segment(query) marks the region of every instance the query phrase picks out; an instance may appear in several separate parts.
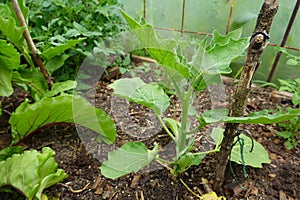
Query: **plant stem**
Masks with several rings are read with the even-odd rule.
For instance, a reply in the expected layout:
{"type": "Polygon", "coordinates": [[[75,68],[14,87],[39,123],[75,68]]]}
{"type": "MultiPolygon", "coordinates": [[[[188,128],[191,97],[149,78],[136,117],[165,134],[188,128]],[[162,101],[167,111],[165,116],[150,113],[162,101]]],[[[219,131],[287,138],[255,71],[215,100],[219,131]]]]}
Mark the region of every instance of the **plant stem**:
{"type": "Polygon", "coordinates": [[[180,178],[181,183],[183,184],[185,188],[195,196],[198,198],[202,198],[198,195],[193,191],[192,192],[192,188],[191,190],[186,183],[180,178]]]}
{"type": "Polygon", "coordinates": [[[190,87],[184,96],[183,101],[182,99],[181,117],[181,125],[178,137],[178,142],[176,148],[177,148],[176,155],[177,159],[179,159],[179,156],[182,155],[182,151],[185,149],[186,143],[187,130],[188,116],[189,107],[191,102],[190,102],[192,95],[192,87],[190,87]]]}
{"type": "Polygon", "coordinates": [[[202,152],[198,152],[192,154],[194,155],[204,155],[213,153],[221,151],[218,149],[214,149],[213,150],[202,152]]]}

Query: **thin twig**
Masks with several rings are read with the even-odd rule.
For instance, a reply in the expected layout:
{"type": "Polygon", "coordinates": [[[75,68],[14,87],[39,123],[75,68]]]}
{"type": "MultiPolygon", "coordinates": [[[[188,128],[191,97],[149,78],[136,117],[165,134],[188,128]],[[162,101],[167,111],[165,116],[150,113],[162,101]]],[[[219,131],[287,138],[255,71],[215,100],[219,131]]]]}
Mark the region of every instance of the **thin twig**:
{"type": "Polygon", "coordinates": [[[226,35],[229,31],[229,29],[232,16],[232,12],[234,7],[234,2],[236,1],[232,0],[231,4],[230,11],[227,24],[226,31],[226,35]]]}
{"type": "MultiPolygon", "coordinates": [[[[298,11],[300,3],[300,0],[297,0],[297,1],[292,14],[291,16],[287,27],[283,38],[281,43],[280,47],[284,47],[286,43],[288,37],[292,27],[298,11]]],[[[267,82],[269,82],[271,81],[276,69],[282,54],[282,53],[280,50],[277,54],[275,59],[271,70],[267,79],[267,82]]]]}
{"type": "Polygon", "coordinates": [[[26,41],[32,53],[33,59],[35,63],[40,69],[48,84],[49,88],[51,88],[53,84],[52,78],[51,77],[46,70],[42,60],[39,55],[38,56],[37,50],[30,34],[25,20],[22,12],[20,8],[19,4],[17,0],[11,0],[11,3],[13,7],[17,17],[21,26],[25,27],[24,34],[23,32],[26,41]]]}

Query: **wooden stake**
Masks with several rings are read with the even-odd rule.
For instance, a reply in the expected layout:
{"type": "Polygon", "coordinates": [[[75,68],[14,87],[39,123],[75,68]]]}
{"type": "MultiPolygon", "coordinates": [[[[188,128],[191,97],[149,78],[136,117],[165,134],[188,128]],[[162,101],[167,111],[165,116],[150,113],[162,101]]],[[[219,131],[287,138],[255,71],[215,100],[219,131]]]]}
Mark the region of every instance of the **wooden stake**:
{"type": "Polygon", "coordinates": [[[17,0],[11,0],[11,3],[13,7],[17,17],[21,26],[25,27],[24,34],[23,32],[26,41],[32,53],[32,56],[35,64],[38,65],[38,66],[46,80],[48,84],[49,89],[51,88],[53,84],[52,77],[48,74],[47,70],[46,70],[42,60],[39,55],[38,56],[37,50],[29,32],[27,25],[22,12],[20,8],[19,4],[17,0]]]}
{"type": "MultiPolygon", "coordinates": [[[[273,21],[275,14],[277,13],[279,0],[265,0],[260,11],[257,21],[255,29],[250,40],[250,43],[247,50],[247,55],[244,64],[240,79],[236,87],[230,106],[229,116],[238,117],[243,116],[244,108],[247,102],[247,100],[251,87],[253,77],[255,72],[259,66],[260,62],[261,55],[267,44],[267,39],[269,39],[269,34],[271,25],[273,21]]],[[[218,191],[222,185],[224,181],[224,177],[226,168],[231,151],[234,139],[238,134],[236,130],[239,125],[240,124],[228,123],[227,122],[224,134],[224,138],[222,142],[220,151],[217,155],[218,164],[216,164],[215,177],[215,181],[213,187],[213,191],[218,191]]]]}

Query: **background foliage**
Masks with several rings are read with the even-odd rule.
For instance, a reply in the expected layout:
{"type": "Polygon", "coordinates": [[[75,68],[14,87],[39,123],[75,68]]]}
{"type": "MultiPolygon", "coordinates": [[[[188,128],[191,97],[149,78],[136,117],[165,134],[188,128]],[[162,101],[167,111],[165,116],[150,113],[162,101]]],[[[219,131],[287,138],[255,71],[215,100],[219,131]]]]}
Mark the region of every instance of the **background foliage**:
{"type": "MultiPolygon", "coordinates": [[[[224,34],[226,30],[226,26],[231,4],[231,0],[186,0],[184,21],[183,30],[207,33],[211,33],[217,29],[220,33],[224,34]]],[[[169,28],[181,30],[183,0],[150,0],[152,1],[146,0],[146,21],[154,25],[154,27],[169,28]]],[[[263,0],[259,0],[255,1],[251,0],[240,0],[235,2],[229,30],[233,30],[242,27],[243,31],[243,36],[251,36],[263,0]]],[[[270,42],[273,43],[280,44],[296,1],[297,0],[289,0],[287,4],[286,1],[280,1],[279,9],[271,29],[271,37],[270,42]]],[[[255,76],[256,79],[265,81],[274,61],[277,51],[274,47],[268,46],[263,54],[261,65],[255,76]]],[[[274,82],[279,78],[283,79],[288,78],[294,78],[300,76],[299,70],[297,68],[285,65],[287,60],[286,56],[282,56],[276,72],[273,79],[274,82]],[[290,73],[286,73],[287,69],[290,73]]],[[[140,18],[144,16],[144,6],[142,0],[118,0],[124,6],[124,10],[132,16],[136,18],[140,18]]],[[[300,33],[300,29],[295,27],[300,27],[300,18],[298,17],[295,21],[287,42],[287,46],[299,47],[300,39],[298,36],[300,33]]],[[[242,60],[233,64],[232,67],[236,72],[244,61],[242,60]]],[[[187,33],[183,33],[197,37],[202,37],[204,36],[187,33]]],[[[289,50],[290,53],[300,55],[300,52],[292,51],[289,50]]]]}

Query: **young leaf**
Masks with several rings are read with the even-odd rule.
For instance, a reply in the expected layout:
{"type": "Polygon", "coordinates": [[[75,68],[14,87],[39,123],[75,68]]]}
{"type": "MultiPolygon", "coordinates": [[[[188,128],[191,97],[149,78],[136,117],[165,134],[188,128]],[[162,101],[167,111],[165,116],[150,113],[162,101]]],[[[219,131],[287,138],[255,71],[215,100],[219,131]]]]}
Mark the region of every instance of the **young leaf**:
{"type": "Polygon", "coordinates": [[[210,134],[211,137],[214,141],[216,145],[215,149],[216,147],[216,149],[220,149],[220,146],[224,137],[224,129],[223,129],[219,127],[215,127],[217,128],[213,128],[211,135],[210,134]]]}
{"type": "Polygon", "coordinates": [[[13,74],[13,70],[0,67],[0,96],[4,96],[8,97],[9,96],[13,93],[13,89],[11,81],[12,79],[13,74]]]}
{"type": "Polygon", "coordinates": [[[108,178],[114,179],[123,176],[132,172],[136,172],[146,166],[152,161],[154,160],[158,152],[158,145],[156,142],[152,151],[149,151],[145,145],[141,142],[128,142],[118,149],[109,153],[108,156],[108,160],[103,163],[100,168],[103,175],[108,178]]]}
{"type": "MultiPolygon", "coordinates": [[[[242,152],[244,159],[245,165],[254,167],[258,168],[262,168],[262,164],[264,163],[269,164],[271,163],[269,158],[268,153],[263,146],[254,140],[253,142],[254,142],[253,150],[251,152],[252,146],[252,139],[243,134],[242,133],[239,137],[244,140],[243,152],[242,152]]],[[[230,157],[230,160],[235,162],[239,164],[242,164],[241,155],[241,147],[238,142],[233,146],[230,157]]]]}
{"type": "Polygon", "coordinates": [[[112,143],[115,139],[116,135],[116,131],[115,126],[111,118],[101,109],[97,109],[92,106],[84,99],[80,97],[71,95],[67,95],[63,96],[60,96],[48,98],[44,98],[34,103],[30,104],[28,100],[22,103],[12,114],[9,121],[11,125],[12,129],[12,144],[16,143],[36,130],[44,126],[57,123],[75,123],[88,128],[104,136],[112,143]]]}
{"type": "Polygon", "coordinates": [[[171,118],[164,118],[165,121],[168,126],[171,130],[172,132],[175,136],[176,137],[178,136],[179,130],[181,125],[180,122],[175,120],[171,118]]]}
{"type": "Polygon", "coordinates": [[[66,91],[76,88],[77,83],[76,81],[68,80],[63,82],[58,82],[54,83],[51,89],[52,90],[48,92],[43,96],[48,97],[52,97],[56,95],[65,91],[66,91]]]}
{"type": "Polygon", "coordinates": [[[159,39],[158,35],[152,26],[148,24],[142,25],[140,24],[122,10],[120,10],[123,16],[129,25],[133,29],[132,32],[137,38],[140,42],[141,48],[146,48],[149,54],[160,64],[164,67],[168,67],[173,68],[186,78],[189,76],[189,71],[188,67],[182,64],[179,59],[177,54],[173,52],[176,45],[175,40],[167,39],[159,39]]]}
{"type": "Polygon", "coordinates": [[[0,16],[0,29],[1,33],[3,33],[19,50],[23,49],[23,44],[24,40],[23,33],[25,29],[25,27],[18,27],[14,18],[10,16],[4,18],[4,16],[0,16]]]}
{"type": "Polygon", "coordinates": [[[62,53],[66,50],[69,49],[77,44],[78,44],[84,40],[86,38],[79,38],[81,39],[71,40],[67,40],[69,41],[65,44],[62,44],[54,47],[50,47],[50,48],[45,50],[44,52],[40,54],[41,57],[47,60],[49,60],[62,53]]]}
{"type": "Polygon", "coordinates": [[[206,155],[207,154],[200,154],[196,155],[192,153],[188,152],[179,158],[180,159],[176,161],[177,166],[175,170],[177,172],[175,173],[180,173],[184,172],[189,168],[194,165],[199,165],[203,159],[206,155]]]}
{"type": "Polygon", "coordinates": [[[210,45],[206,46],[207,41],[205,39],[200,43],[198,48],[195,52],[193,58],[191,62],[192,68],[191,70],[194,81],[193,87],[198,91],[200,91],[207,86],[216,83],[220,82],[219,74],[223,74],[230,73],[231,69],[229,66],[232,61],[242,56],[244,51],[248,45],[249,41],[248,38],[240,38],[241,33],[237,30],[234,31],[222,37],[217,31],[214,32],[214,36],[211,41],[210,45]]]}
{"type": "Polygon", "coordinates": [[[41,199],[42,191],[46,188],[51,186],[63,180],[68,175],[62,169],[58,169],[58,166],[53,157],[54,153],[55,152],[48,147],[43,148],[41,153],[35,150],[25,151],[21,154],[15,154],[5,160],[0,161],[0,187],[7,186],[11,186],[17,189],[22,192],[27,199],[41,199]]]}
{"type": "Polygon", "coordinates": [[[127,99],[132,102],[138,103],[151,109],[157,114],[161,115],[167,108],[169,105],[169,99],[162,88],[158,85],[152,84],[147,84],[142,81],[139,77],[135,77],[130,79],[128,78],[120,79],[109,85],[114,89],[114,94],[123,98],[127,99]]]}

